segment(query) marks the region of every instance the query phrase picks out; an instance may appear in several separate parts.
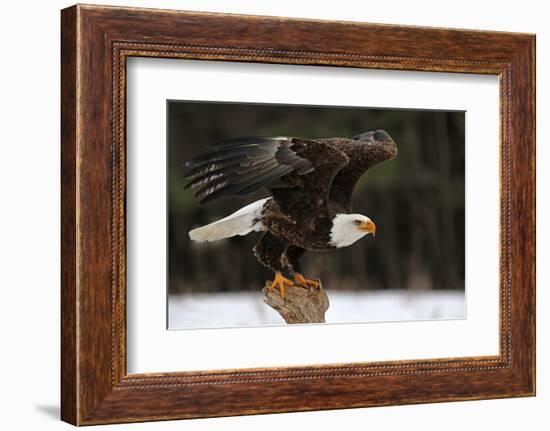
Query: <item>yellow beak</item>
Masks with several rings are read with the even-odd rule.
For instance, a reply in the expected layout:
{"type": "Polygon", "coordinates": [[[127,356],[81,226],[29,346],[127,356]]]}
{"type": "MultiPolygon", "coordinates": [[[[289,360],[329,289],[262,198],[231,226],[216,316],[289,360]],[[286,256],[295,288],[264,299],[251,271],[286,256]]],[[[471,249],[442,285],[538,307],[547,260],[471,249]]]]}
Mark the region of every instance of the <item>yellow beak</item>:
{"type": "Polygon", "coordinates": [[[376,227],[374,223],[370,220],[366,222],[365,222],[360,225],[359,226],[359,230],[364,231],[368,233],[371,233],[374,237],[376,232],[376,227]]]}

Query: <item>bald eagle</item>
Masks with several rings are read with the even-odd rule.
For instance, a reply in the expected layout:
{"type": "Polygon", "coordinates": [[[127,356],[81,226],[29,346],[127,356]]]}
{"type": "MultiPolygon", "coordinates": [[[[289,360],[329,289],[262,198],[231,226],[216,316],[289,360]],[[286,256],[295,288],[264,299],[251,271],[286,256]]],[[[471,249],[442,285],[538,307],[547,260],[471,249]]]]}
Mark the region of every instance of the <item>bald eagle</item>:
{"type": "Polygon", "coordinates": [[[244,196],[265,187],[270,196],[252,203],[216,222],[191,230],[188,234],[193,241],[202,242],[219,240],[256,231],[264,232],[253,250],[258,260],[276,274],[268,288],[277,288],[283,298],[286,286],[295,285],[307,288],[318,288],[318,280],[305,278],[298,263],[306,251],[325,251],[350,245],[366,235],[375,233],[375,224],[368,216],[352,213],[351,200],[354,186],[366,170],[383,161],[394,159],[397,155],[397,145],[385,130],[375,130],[349,138],[306,139],[295,137],[246,137],[228,140],[210,147],[210,151],[186,163],[186,188],[192,189],[200,204],[230,196],[244,196]],[[293,276],[294,282],[282,274],[293,276]]]}

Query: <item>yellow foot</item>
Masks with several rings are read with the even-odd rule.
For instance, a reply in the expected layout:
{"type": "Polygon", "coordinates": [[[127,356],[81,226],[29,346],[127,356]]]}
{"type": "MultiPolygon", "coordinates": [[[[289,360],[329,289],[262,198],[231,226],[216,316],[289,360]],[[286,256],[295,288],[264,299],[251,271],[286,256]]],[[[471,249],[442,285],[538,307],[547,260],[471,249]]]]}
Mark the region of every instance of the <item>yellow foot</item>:
{"type": "Polygon", "coordinates": [[[276,287],[279,288],[281,298],[285,298],[285,287],[288,286],[292,286],[294,283],[289,279],[283,276],[281,272],[277,271],[275,275],[274,279],[269,286],[269,290],[270,290],[276,287]]]}
{"type": "Polygon", "coordinates": [[[302,274],[298,273],[297,272],[294,276],[294,280],[296,284],[300,286],[300,287],[307,288],[311,287],[315,289],[319,288],[320,283],[318,281],[311,279],[306,279],[302,274]]]}

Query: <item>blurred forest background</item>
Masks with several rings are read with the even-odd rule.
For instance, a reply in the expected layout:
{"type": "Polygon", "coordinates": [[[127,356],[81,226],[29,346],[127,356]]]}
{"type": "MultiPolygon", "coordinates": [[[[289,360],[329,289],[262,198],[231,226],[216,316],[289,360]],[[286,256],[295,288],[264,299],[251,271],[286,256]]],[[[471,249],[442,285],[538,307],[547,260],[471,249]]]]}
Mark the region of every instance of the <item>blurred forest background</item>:
{"type": "Polygon", "coordinates": [[[264,190],[245,199],[229,198],[199,206],[191,192],[183,189],[184,162],[206,151],[208,145],[214,142],[240,136],[295,136],[311,138],[334,137],[350,137],[370,130],[385,129],[399,146],[399,157],[395,160],[379,164],[367,172],[356,187],[353,198],[354,211],[368,215],[377,225],[376,238],[367,237],[346,248],[325,253],[307,253],[303,260],[304,273],[307,277],[320,278],[325,288],[333,290],[432,289],[464,289],[465,263],[465,116],[463,112],[430,111],[288,105],[247,104],[169,101],[168,106],[168,288],[170,294],[203,292],[260,291],[265,281],[273,276],[253,257],[252,248],[261,235],[257,233],[206,244],[192,243],[188,236],[189,230],[224,217],[245,205],[268,195],[264,190]]]}

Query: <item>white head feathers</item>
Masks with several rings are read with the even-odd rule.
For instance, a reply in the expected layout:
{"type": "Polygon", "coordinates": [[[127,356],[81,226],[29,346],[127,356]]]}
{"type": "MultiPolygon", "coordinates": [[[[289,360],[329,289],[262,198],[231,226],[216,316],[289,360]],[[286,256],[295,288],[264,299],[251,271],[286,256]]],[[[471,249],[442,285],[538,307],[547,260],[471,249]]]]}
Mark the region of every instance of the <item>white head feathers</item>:
{"type": "Polygon", "coordinates": [[[375,224],[367,217],[360,214],[339,214],[334,217],[330,235],[330,244],[335,247],[339,248],[349,246],[361,238],[369,233],[375,234],[375,224]]]}

